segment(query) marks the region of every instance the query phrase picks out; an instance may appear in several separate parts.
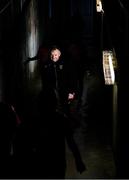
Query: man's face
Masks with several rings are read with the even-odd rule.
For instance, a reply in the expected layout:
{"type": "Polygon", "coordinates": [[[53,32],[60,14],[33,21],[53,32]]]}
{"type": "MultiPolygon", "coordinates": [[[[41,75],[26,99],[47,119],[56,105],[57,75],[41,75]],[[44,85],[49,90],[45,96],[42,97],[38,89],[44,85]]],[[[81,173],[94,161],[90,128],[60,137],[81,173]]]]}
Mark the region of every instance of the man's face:
{"type": "Polygon", "coordinates": [[[56,62],[57,61],[59,60],[61,53],[57,48],[56,50],[52,50],[51,53],[50,57],[52,61],[56,62]]]}

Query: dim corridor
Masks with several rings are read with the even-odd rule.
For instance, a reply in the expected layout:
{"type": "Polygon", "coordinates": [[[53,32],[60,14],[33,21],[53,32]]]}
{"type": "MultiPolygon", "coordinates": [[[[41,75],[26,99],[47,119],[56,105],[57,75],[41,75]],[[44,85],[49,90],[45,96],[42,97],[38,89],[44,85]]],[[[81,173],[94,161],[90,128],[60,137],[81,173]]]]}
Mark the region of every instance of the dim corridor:
{"type": "Polygon", "coordinates": [[[69,179],[73,178],[78,179],[114,179],[115,177],[116,172],[115,165],[112,148],[108,140],[102,140],[103,133],[102,135],[101,133],[101,137],[99,137],[95,127],[88,127],[88,130],[84,131],[84,128],[82,131],[82,128],[78,129],[75,130],[75,132],[74,136],[75,140],[78,145],[82,158],[86,166],[87,170],[85,171],[81,174],[77,172],[72,154],[69,150],[67,146],[66,147],[66,152],[67,166],[65,179],[69,179]]]}

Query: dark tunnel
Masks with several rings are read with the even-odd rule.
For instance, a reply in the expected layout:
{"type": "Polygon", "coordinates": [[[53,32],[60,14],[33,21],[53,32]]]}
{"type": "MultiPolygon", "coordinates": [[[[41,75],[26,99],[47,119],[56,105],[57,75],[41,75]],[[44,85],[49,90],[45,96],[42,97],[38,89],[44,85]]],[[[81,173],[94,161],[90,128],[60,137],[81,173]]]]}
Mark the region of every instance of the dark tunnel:
{"type": "Polygon", "coordinates": [[[128,60],[129,56],[128,51],[129,44],[128,33],[128,22],[129,18],[128,9],[128,0],[122,0],[34,0],[0,0],[0,124],[0,138],[1,142],[0,159],[0,178],[18,178],[67,179],[104,179],[129,178],[129,169],[128,164],[129,160],[128,105],[128,82],[128,60]],[[52,47],[56,47],[61,53],[61,61],[55,66],[56,63],[49,62],[51,59],[52,47]],[[66,91],[73,95],[73,100],[65,99],[66,91]],[[59,105],[58,100],[62,101],[59,105]]]}

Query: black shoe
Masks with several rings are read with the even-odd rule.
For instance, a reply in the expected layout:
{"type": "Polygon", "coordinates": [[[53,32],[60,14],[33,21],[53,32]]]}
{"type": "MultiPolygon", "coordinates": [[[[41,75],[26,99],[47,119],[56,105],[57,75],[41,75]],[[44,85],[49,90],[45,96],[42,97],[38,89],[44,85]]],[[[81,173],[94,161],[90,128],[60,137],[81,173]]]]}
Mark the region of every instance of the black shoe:
{"type": "Polygon", "coordinates": [[[80,174],[84,172],[86,169],[87,171],[87,169],[84,163],[82,162],[83,161],[76,163],[77,171],[81,173],[80,174]]]}

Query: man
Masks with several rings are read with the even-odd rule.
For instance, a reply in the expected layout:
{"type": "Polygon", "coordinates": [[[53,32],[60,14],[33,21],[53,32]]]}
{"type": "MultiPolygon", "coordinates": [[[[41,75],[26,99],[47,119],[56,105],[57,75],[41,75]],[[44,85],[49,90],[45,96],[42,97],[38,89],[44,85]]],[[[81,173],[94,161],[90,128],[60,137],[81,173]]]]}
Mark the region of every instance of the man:
{"type": "Polygon", "coordinates": [[[55,46],[50,49],[50,58],[44,65],[41,70],[42,76],[42,84],[43,84],[41,96],[39,98],[39,113],[41,117],[41,122],[39,123],[38,134],[41,128],[41,132],[38,138],[39,142],[38,146],[39,150],[42,154],[43,161],[45,162],[45,168],[46,173],[45,178],[64,178],[65,174],[66,163],[65,154],[65,138],[69,147],[73,153],[75,160],[77,169],[81,174],[85,170],[85,166],[82,161],[78,148],[73,138],[72,130],[70,124],[70,120],[68,110],[69,103],[75,98],[76,94],[76,80],[72,68],[68,62],[64,61],[61,56],[61,50],[55,46]]]}
{"type": "MultiPolygon", "coordinates": [[[[72,68],[71,68],[69,63],[65,62],[61,57],[61,53],[60,49],[55,46],[50,50],[50,58],[47,62],[43,67],[42,71],[42,75],[43,91],[45,95],[46,101],[46,103],[49,107],[49,112],[50,110],[50,104],[53,105],[54,105],[51,110],[52,110],[55,106],[57,111],[65,108],[67,104],[75,98],[76,80],[74,75],[73,74],[72,68]]],[[[46,105],[44,106],[48,107],[46,105]]]]}

